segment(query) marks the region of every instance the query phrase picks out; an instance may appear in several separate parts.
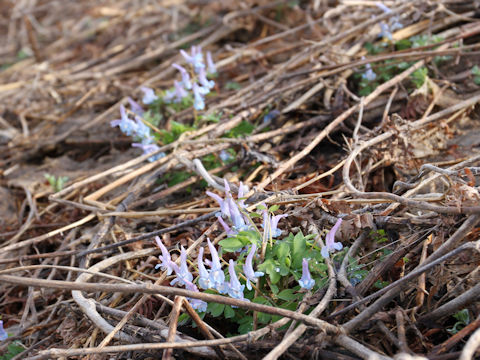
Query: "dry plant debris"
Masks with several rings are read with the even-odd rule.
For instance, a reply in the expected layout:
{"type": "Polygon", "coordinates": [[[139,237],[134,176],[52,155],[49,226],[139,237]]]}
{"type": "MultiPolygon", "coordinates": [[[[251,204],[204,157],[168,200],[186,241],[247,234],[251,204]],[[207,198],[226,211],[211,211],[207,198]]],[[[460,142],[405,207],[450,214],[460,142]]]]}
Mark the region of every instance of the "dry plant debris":
{"type": "Polygon", "coordinates": [[[0,359],[146,359],[150,358],[321,359],[480,359],[480,192],[480,111],[480,7],[478,1],[351,1],[134,1],[21,1],[1,2],[0,73],[0,359]]]}

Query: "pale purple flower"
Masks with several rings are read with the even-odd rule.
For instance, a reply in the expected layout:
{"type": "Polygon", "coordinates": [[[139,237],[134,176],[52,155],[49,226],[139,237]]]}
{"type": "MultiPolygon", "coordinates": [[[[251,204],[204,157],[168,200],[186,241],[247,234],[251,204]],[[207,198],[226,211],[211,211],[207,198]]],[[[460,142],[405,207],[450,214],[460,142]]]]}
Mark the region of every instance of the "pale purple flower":
{"type": "Polygon", "coordinates": [[[253,258],[256,252],[256,244],[252,244],[250,251],[246,258],[245,263],[243,266],[243,270],[246,278],[247,278],[246,287],[247,285],[248,290],[252,290],[251,282],[256,282],[259,276],[260,277],[264,275],[264,273],[262,272],[254,272],[253,267],[253,263],[252,265],[253,258]]]}
{"type": "Polygon", "coordinates": [[[176,283],[183,284],[184,286],[187,282],[191,282],[193,280],[193,276],[189,271],[187,261],[187,255],[185,250],[183,246],[181,246],[180,265],[180,266],[177,271],[174,266],[174,269],[176,272],[177,277],[170,283],[172,286],[176,283]]]}
{"type": "Polygon", "coordinates": [[[189,55],[186,51],[182,50],[180,50],[181,55],[183,56],[187,63],[191,64],[196,72],[200,69],[205,67],[204,63],[203,62],[203,55],[201,51],[201,47],[199,46],[192,46],[191,51],[191,55],[189,55]]]}
{"type": "MultiPolygon", "coordinates": [[[[264,229],[264,237],[267,239],[271,238],[269,237],[275,238],[281,235],[282,231],[282,230],[278,229],[278,224],[280,220],[281,219],[288,216],[288,214],[276,215],[274,216],[269,214],[268,210],[264,208],[263,213],[263,221],[262,226],[264,229]]],[[[265,203],[263,205],[266,207],[265,203]]]]}
{"type": "Polygon", "coordinates": [[[162,255],[158,258],[162,261],[161,264],[157,264],[155,267],[156,269],[161,268],[161,270],[165,271],[166,269],[168,275],[170,275],[174,270],[171,264],[176,265],[171,261],[171,257],[167,249],[158,236],[156,236],[155,239],[157,246],[161,249],[162,253],[162,255]]]}
{"type": "Polygon", "coordinates": [[[313,279],[312,278],[310,273],[309,268],[308,260],[305,258],[303,258],[302,263],[302,276],[298,282],[303,289],[311,290],[315,284],[315,280],[313,279]]]}
{"type": "Polygon", "coordinates": [[[187,70],[183,67],[175,63],[173,63],[172,66],[178,70],[180,71],[182,78],[182,84],[185,88],[189,90],[192,89],[192,84],[190,79],[190,75],[189,75],[187,70]]]}
{"type": "Polygon", "coordinates": [[[221,152],[220,150],[219,156],[221,160],[225,162],[230,160],[232,157],[226,150],[222,150],[221,152]]]}
{"type": "Polygon", "coordinates": [[[223,199],[217,194],[213,193],[209,191],[206,191],[206,194],[216,200],[219,205],[221,210],[221,214],[227,217],[230,217],[230,212],[227,201],[223,199]]]}
{"type": "Polygon", "coordinates": [[[273,110],[266,114],[263,119],[263,123],[266,123],[271,121],[278,117],[280,114],[281,113],[277,110],[273,110]]]}
{"type": "MultiPolygon", "coordinates": [[[[161,149],[155,144],[132,143],[132,147],[135,147],[140,148],[143,150],[144,154],[149,154],[161,149]]],[[[160,152],[155,155],[148,158],[148,161],[152,162],[166,156],[165,152],[160,152]]]]}
{"type": "Polygon", "coordinates": [[[219,292],[223,293],[225,292],[223,287],[224,285],[225,276],[223,271],[221,268],[220,260],[217,251],[209,239],[207,237],[207,243],[211,254],[212,260],[210,265],[211,269],[210,274],[210,278],[213,284],[214,288],[218,290],[219,292]]]}
{"type": "Polygon", "coordinates": [[[209,273],[206,269],[203,260],[204,249],[202,246],[199,250],[198,259],[197,257],[199,272],[199,277],[198,284],[199,284],[201,288],[206,289],[213,288],[214,286],[209,273]]]}
{"type": "Polygon", "coordinates": [[[217,216],[217,219],[224,229],[227,235],[232,235],[236,234],[235,231],[232,230],[226,223],[221,216],[217,216]]]}
{"type": "Polygon", "coordinates": [[[208,50],[206,54],[206,58],[208,69],[208,73],[213,74],[217,72],[217,70],[212,58],[211,52],[209,51],[208,50]]]}
{"type": "Polygon", "coordinates": [[[390,27],[387,23],[381,22],[380,23],[381,32],[379,34],[380,37],[390,39],[388,40],[392,40],[393,39],[390,27]]]}
{"type": "Polygon", "coordinates": [[[231,258],[229,261],[229,269],[230,279],[229,283],[226,284],[226,288],[227,292],[230,297],[239,299],[244,300],[244,295],[243,293],[245,285],[241,285],[235,272],[235,264],[234,262],[231,258]]]}
{"type": "Polygon", "coordinates": [[[143,86],[139,88],[143,91],[144,95],[142,99],[142,102],[147,105],[151,104],[152,103],[158,99],[158,97],[155,93],[154,90],[148,87],[145,87],[143,86]]]}
{"type": "Polygon", "coordinates": [[[342,218],[339,218],[335,224],[326,236],[326,244],[323,248],[322,246],[321,254],[324,258],[328,258],[329,257],[329,253],[337,251],[342,250],[343,246],[340,242],[335,242],[335,235],[340,226],[342,222],[342,218]]]}
{"type": "Polygon", "coordinates": [[[207,88],[202,86],[200,86],[196,83],[193,83],[193,87],[194,103],[194,108],[197,110],[202,110],[205,108],[204,95],[208,94],[211,91],[207,88]]]}
{"type": "Polygon", "coordinates": [[[4,330],[3,326],[3,322],[4,321],[0,320],[0,341],[3,341],[7,339],[8,337],[8,335],[6,331],[4,330]]]}
{"type": "Polygon", "coordinates": [[[363,75],[362,73],[362,78],[363,78],[371,82],[372,80],[373,82],[376,78],[376,73],[372,70],[370,62],[366,64],[366,69],[367,69],[365,73],[363,75]]]}
{"type": "Polygon", "coordinates": [[[136,115],[141,117],[143,115],[144,111],[144,110],[140,104],[139,104],[131,98],[129,97],[127,97],[127,101],[129,102],[131,109],[132,112],[136,115]]]}
{"type": "Polygon", "coordinates": [[[172,102],[177,103],[181,102],[183,98],[188,96],[188,92],[186,91],[182,82],[175,80],[174,83],[174,89],[172,90],[168,90],[165,94],[163,99],[166,103],[170,103],[172,102]]]}
{"type": "Polygon", "coordinates": [[[375,5],[379,8],[385,13],[391,13],[392,11],[392,10],[381,2],[376,2],[375,5]]]}
{"type": "Polygon", "coordinates": [[[212,80],[208,80],[206,76],[207,75],[205,70],[206,69],[202,68],[198,71],[198,80],[199,82],[204,88],[211,89],[215,86],[215,82],[212,80]]]}
{"type": "MultiPolygon", "coordinates": [[[[191,298],[187,298],[187,299],[192,307],[192,308],[197,310],[200,312],[205,312],[207,308],[207,303],[199,299],[191,298]]],[[[184,283],[186,289],[190,291],[196,292],[200,292],[199,291],[196,285],[191,282],[192,281],[185,280],[184,283]]]]}
{"type": "Polygon", "coordinates": [[[117,119],[110,122],[110,123],[112,127],[119,126],[120,130],[125,134],[129,136],[133,135],[136,131],[138,126],[137,123],[129,118],[123,105],[120,105],[120,109],[121,119],[117,119]]]}
{"type": "Polygon", "coordinates": [[[241,208],[245,209],[246,207],[244,198],[249,191],[249,189],[247,185],[245,185],[241,182],[239,183],[238,192],[238,204],[241,208]]]}
{"type": "Polygon", "coordinates": [[[247,225],[243,216],[239,209],[239,207],[238,206],[230,195],[226,200],[228,203],[229,208],[231,216],[231,220],[233,223],[235,232],[236,231],[243,231],[247,229],[248,229],[248,225],[247,225]]]}
{"type": "Polygon", "coordinates": [[[139,116],[135,116],[135,120],[137,124],[135,131],[135,135],[140,138],[141,138],[143,143],[150,143],[151,141],[151,136],[150,129],[142,120],[139,116]]]}

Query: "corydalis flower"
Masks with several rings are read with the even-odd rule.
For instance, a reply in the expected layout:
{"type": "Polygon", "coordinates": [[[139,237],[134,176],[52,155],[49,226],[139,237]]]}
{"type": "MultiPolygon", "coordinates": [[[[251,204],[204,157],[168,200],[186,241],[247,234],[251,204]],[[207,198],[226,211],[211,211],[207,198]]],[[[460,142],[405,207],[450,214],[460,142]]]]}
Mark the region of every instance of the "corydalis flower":
{"type": "Polygon", "coordinates": [[[208,69],[208,73],[213,74],[215,74],[217,71],[216,67],[212,59],[212,56],[210,51],[208,51],[206,55],[208,69]]]}
{"type": "Polygon", "coordinates": [[[214,285],[209,273],[206,269],[203,260],[204,249],[202,246],[199,250],[198,258],[199,278],[198,283],[202,289],[209,289],[214,287],[214,285]]]}
{"type": "MultiPolygon", "coordinates": [[[[281,219],[288,216],[288,214],[276,215],[274,216],[270,214],[269,213],[267,209],[263,209],[263,221],[262,226],[264,230],[264,239],[276,238],[277,237],[281,235],[282,231],[282,230],[278,229],[278,224],[280,220],[281,219]]],[[[265,203],[262,205],[266,207],[265,203]]]]}
{"type": "Polygon", "coordinates": [[[144,95],[142,99],[142,102],[146,105],[148,105],[152,103],[158,99],[153,89],[146,87],[143,86],[139,88],[143,91],[144,95]]]}
{"type": "Polygon", "coordinates": [[[339,242],[335,242],[335,235],[340,226],[342,222],[342,218],[339,218],[336,223],[329,232],[326,237],[326,244],[323,248],[322,246],[321,254],[324,258],[328,258],[329,257],[329,253],[333,252],[337,250],[341,250],[344,246],[339,242]]]}
{"type": "Polygon", "coordinates": [[[205,66],[203,62],[203,55],[201,51],[201,47],[199,46],[192,46],[191,51],[191,55],[189,55],[186,51],[182,50],[180,50],[181,55],[183,56],[187,63],[188,63],[193,66],[194,69],[197,73],[200,69],[205,68],[205,66]]]}
{"type": "Polygon", "coordinates": [[[122,132],[128,136],[131,136],[136,132],[137,128],[137,123],[129,118],[123,105],[120,105],[120,109],[121,119],[112,120],[110,123],[112,127],[118,126],[122,132]]]}
{"type": "Polygon", "coordinates": [[[189,90],[192,89],[192,85],[188,71],[183,67],[175,63],[173,63],[172,66],[173,67],[180,71],[182,79],[182,84],[185,88],[189,90]]]}
{"type": "Polygon", "coordinates": [[[209,239],[207,237],[207,243],[211,254],[212,260],[210,265],[211,269],[210,274],[210,279],[212,283],[214,288],[221,293],[225,292],[224,288],[224,284],[225,276],[223,271],[221,268],[220,260],[217,251],[209,239]]]}
{"type": "Polygon", "coordinates": [[[219,205],[221,210],[221,214],[231,220],[234,226],[233,230],[223,221],[219,220],[222,225],[228,234],[233,234],[248,229],[248,226],[241,212],[240,208],[245,208],[244,199],[241,199],[248,190],[248,187],[240,183],[238,194],[239,200],[237,205],[234,200],[232,196],[230,191],[230,187],[227,180],[224,178],[225,192],[225,199],[223,199],[218,195],[208,191],[207,190],[206,194],[216,200],[219,205]]]}
{"type": "Polygon", "coordinates": [[[190,282],[193,280],[193,276],[189,271],[187,261],[187,255],[185,250],[183,246],[181,246],[180,265],[180,267],[174,266],[173,267],[173,268],[176,273],[177,277],[170,283],[172,286],[177,283],[184,285],[188,282],[190,282]]]}
{"type": "MultiPolygon", "coordinates": [[[[207,303],[199,299],[191,298],[187,298],[187,299],[192,307],[192,308],[197,310],[201,312],[205,312],[207,308],[207,303]]],[[[191,282],[192,281],[185,280],[184,283],[186,289],[190,291],[196,292],[200,292],[199,291],[196,285],[191,282]]]]}
{"type": "Polygon", "coordinates": [[[299,281],[300,286],[304,289],[311,290],[315,284],[315,280],[313,280],[310,273],[308,261],[305,257],[302,261],[302,276],[300,280],[299,281]]]}
{"type": "Polygon", "coordinates": [[[244,300],[244,296],[243,292],[245,285],[241,285],[236,274],[235,269],[235,264],[234,262],[231,258],[229,261],[229,269],[230,279],[229,283],[226,284],[226,288],[227,292],[230,297],[239,299],[244,300]]]}
{"type": "MultiPolygon", "coordinates": [[[[395,30],[403,28],[403,25],[401,24],[398,16],[394,16],[391,20],[391,24],[383,22],[379,24],[381,29],[380,36],[386,38],[390,40],[393,38],[392,33],[395,30]]],[[[376,2],[375,5],[379,8],[385,13],[390,13],[393,11],[381,2],[376,2]]]]}
{"type": "Polygon", "coordinates": [[[131,110],[134,114],[141,117],[144,113],[144,110],[140,104],[139,104],[131,98],[129,97],[127,97],[127,101],[129,102],[131,110]]]}
{"type": "MultiPolygon", "coordinates": [[[[132,147],[137,147],[142,149],[144,153],[145,154],[149,154],[158,151],[160,148],[155,144],[132,143],[132,147]]],[[[160,152],[155,155],[148,158],[149,161],[152,162],[166,156],[165,152],[160,152]]]]}
{"type": "Polygon", "coordinates": [[[7,339],[8,337],[8,335],[6,331],[4,330],[3,326],[3,322],[4,321],[0,320],[0,341],[3,341],[7,339]]]}
{"type": "Polygon", "coordinates": [[[171,257],[167,249],[158,236],[156,236],[155,239],[157,246],[161,249],[162,253],[162,255],[158,258],[162,261],[161,264],[156,264],[155,269],[161,268],[161,270],[166,271],[167,271],[167,275],[170,275],[173,271],[171,257]]]}
{"type": "MultiPolygon", "coordinates": [[[[372,81],[376,79],[376,73],[373,71],[370,63],[367,63],[366,65],[366,69],[367,69],[365,73],[363,75],[362,73],[362,78],[366,80],[371,82],[372,81]]],[[[364,59],[364,57],[361,58],[364,59]]]]}
{"type": "Polygon", "coordinates": [[[264,273],[262,272],[255,272],[254,273],[252,261],[253,263],[253,258],[256,252],[256,244],[252,244],[249,254],[248,253],[244,266],[243,264],[243,269],[245,276],[247,279],[246,285],[249,291],[250,290],[252,289],[251,282],[256,282],[259,276],[260,277],[264,275],[264,273]]]}

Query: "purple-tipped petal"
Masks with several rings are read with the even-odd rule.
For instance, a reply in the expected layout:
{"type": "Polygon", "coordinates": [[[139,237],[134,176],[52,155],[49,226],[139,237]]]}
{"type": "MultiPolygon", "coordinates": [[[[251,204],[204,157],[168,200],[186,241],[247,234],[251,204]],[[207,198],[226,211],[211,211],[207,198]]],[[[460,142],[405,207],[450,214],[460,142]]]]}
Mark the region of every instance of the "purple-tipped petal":
{"type": "Polygon", "coordinates": [[[202,110],[205,108],[205,104],[203,96],[203,91],[202,91],[200,86],[197,85],[197,83],[193,83],[194,104],[194,108],[197,110],[202,110]]]}
{"type": "Polygon", "coordinates": [[[227,292],[230,297],[244,300],[244,296],[243,292],[245,285],[241,285],[236,274],[235,269],[235,264],[234,262],[231,258],[229,261],[229,267],[230,281],[227,285],[227,292]]]}
{"type": "Polygon", "coordinates": [[[217,251],[209,239],[207,237],[207,243],[211,253],[212,260],[210,265],[211,269],[210,274],[210,278],[213,284],[214,288],[221,292],[222,292],[224,280],[225,280],[225,276],[223,271],[221,268],[220,260],[217,251]]]}
{"type": "Polygon", "coordinates": [[[4,321],[0,320],[0,341],[3,341],[7,339],[8,337],[8,335],[6,331],[4,330],[3,326],[3,322],[4,321]]]}
{"type": "Polygon", "coordinates": [[[199,278],[198,283],[202,289],[208,289],[213,287],[213,285],[211,281],[209,272],[206,269],[204,264],[203,259],[204,248],[202,246],[199,250],[198,259],[197,258],[198,263],[199,273],[199,278]]]}
{"type": "Polygon", "coordinates": [[[299,281],[300,286],[304,289],[311,290],[315,284],[315,280],[312,279],[308,266],[308,261],[305,257],[302,261],[302,276],[300,280],[299,281]]]}
{"type": "Polygon", "coordinates": [[[183,67],[175,63],[173,63],[172,66],[178,70],[180,71],[182,79],[182,83],[185,88],[189,90],[192,89],[192,85],[188,71],[183,67]]]}
{"type": "Polygon", "coordinates": [[[129,97],[127,97],[127,101],[129,102],[131,109],[131,111],[135,114],[139,116],[142,116],[144,112],[144,110],[140,104],[139,104],[131,98],[129,97]]]}
{"type": "Polygon", "coordinates": [[[148,105],[152,103],[158,99],[158,97],[155,93],[154,90],[148,87],[142,86],[140,88],[144,94],[142,101],[145,105],[148,105]]]}
{"type": "Polygon", "coordinates": [[[342,218],[339,218],[336,223],[329,232],[326,237],[326,243],[324,247],[322,247],[321,253],[324,258],[328,258],[330,252],[334,252],[336,250],[340,250],[344,247],[341,243],[337,242],[337,243],[334,241],[336,232],[337,232],[342,222],[342,218]]]}
{"type": "Polygon", "coordinates": [[[161,249],[162,253],[162,255],[158,258],[163,262],[160,264],[156,265],[156,268],[160,267],[163,271],[167,270],[167,275],[169,275],[173,272],[174,268],[171,264],[175,265],[176,264],[172,263],[170,255],[167,248],[163,244],[158,236],[156,236],[155,239],[157,246],[161,249]]]}
{"type": "Polygon", "coordinates": [[[250,251],[246,258],[245,263],[243,266],[243,270],[246,278],[247,278],[247,282],[246,285],[248,289],[249,290],[253,289],[252,288],[251,282],[256,282],[257,278],[264,275],[264,273],[262,272],[254,272],[253,267],[253,258],[256,252],[256,245],[252,244],[250,251]]]}
{"type": "Polygon", "coordinates": [[[209,50],[206,54],[206,58],[208,69],[208,73],[213,74],[217,72],[217,70],[212,58],[211,52],[209,50]]]}
{"type": "Polygon", "coordinates": [[[226,223],[221,216],[217,216],[217,218],[220,224],[221,224],[225,231],[227,235],[234,235],[237,233],[231,229],[226,223]]]}

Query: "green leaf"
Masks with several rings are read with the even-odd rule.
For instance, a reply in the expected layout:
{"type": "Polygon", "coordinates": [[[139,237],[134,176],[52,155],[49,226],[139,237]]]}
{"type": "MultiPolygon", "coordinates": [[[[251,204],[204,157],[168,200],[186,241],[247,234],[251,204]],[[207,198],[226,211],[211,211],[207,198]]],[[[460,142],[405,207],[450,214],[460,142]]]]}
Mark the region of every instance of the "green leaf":
{"type": "Polygon", "coordinates": [[[233,81],[230,81],[225,84],[225,89],[228,90],[237,90],[241,89],[241,85],[237,82],[233,81]]]}
{"type": "Polygon", "coordinates": [[[17,342],[13,342],[9,344],[7,348],[7,352],[2,356],[0,356],[0,360],[9,360],[21,353],[25,350],[24,347],[23,347],[19,345],[21,343],[17,342]]]}
{"type": "Polygon", "coordinates": [[[292,301],[297,299],[298,298],[298,294],[295,294],[294,290],[292,289],[284,289],[286,290],[282,290],[277,296],[279,299],[287,301],[292,301]]]}
{"type": "Polygon", "coordinates": [[[229,131],[225,134],[225,137],[230,138],[237,138],[246,135],[250,135],[255,128],[255,126],[248,122],[244,120],[238,125],[234,128],[229,131]]]}
{"type": "Polygon", "coordinates": [[[235,316],[235,312],[233,308],[230,306],[226,305],[224,311],[224,316],[226,319],[233,318],[235,316]]]}
{"type": "Polygon", "coordinates": [[[307,257],[307,249],[305,240],[302,232],[300,230],[295,236],[293,239],[292,253],[293,265],[294,268],[300,268],[302,265],[302,261],[304,257],[307,257]]]}
{"type": "Polygon", "coordinates": [[[471,72],[473,75],[480,76],[480,69],[478,65],[476,65],[472,67],[471,72]]]}
{"type": "Polygon", "coordinates": [[[245,246],[244,242],[243,242],[239,239],[236,237],[232,237],[219,241],[219,244],[225,252],[234,252],[240,249],[245,246]]]}
{"type": "Polygon", "coordinates": [[[209,312],[213,317],[217,317],[221,315],[224,312],[225,306],[224,304],[213,303],[209,303],[207,307],[207,312],[209,312]]]}
{"type": "Polygon", "coordinates": [[[282,259],[289,255],[290,255],[290,244],[284,241],[277,241],[274,247],[274,253],[278,259],[282,259]]]}
{"type": "Polygon", "coordinates": [[[419,88],[424,84],[428,73],[428,69],[426,67],[422,67],[414,71],[410,76],[412,81],[418,89],[419,88]]]}
{"type": "Polygon", "coordinates": [[[280,207],[279,205],[275,204],[276,205],[272,205],[269,209],[269,211],[273,213],[273,212],[277,211],[280,207]]]}

